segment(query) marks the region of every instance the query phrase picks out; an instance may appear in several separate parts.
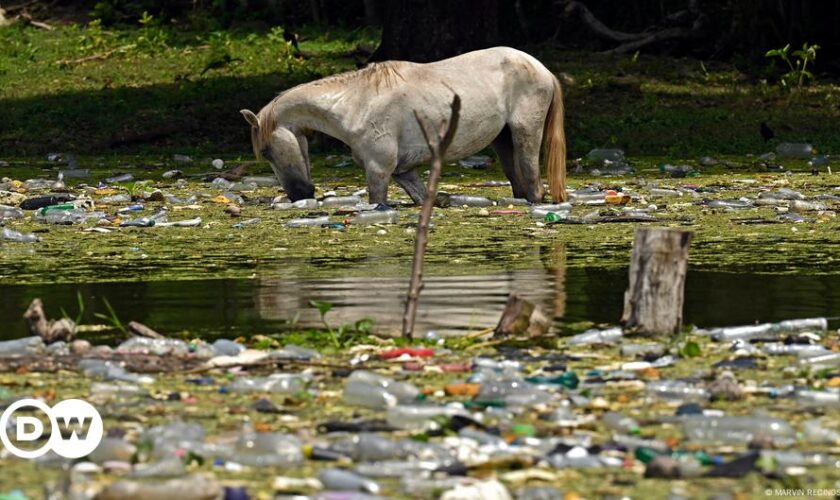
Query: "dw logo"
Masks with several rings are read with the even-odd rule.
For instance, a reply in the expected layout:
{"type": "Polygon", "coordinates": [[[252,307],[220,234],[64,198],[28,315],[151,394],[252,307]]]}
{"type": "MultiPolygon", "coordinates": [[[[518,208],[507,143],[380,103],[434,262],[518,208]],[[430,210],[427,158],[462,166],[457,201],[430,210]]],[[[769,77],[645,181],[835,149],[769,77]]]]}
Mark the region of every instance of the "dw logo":
{"type": "Polygon", "coordinates": [[[12,454],[21,458],[32,459],[42,456],[51,449],[59,456],[72,459],[86,456],[98,446],[103,436],[103,422],[97,410],[87,402],[77,399],[63,400],[51,408],[44,402],[34,399],[21,399],[10,405],[0,416],[0,440],[5,448],[12,454]],[[14,412],[31,413],[35,410],[44,414],[50,427],[49,432],[45,432],[44,420],[35,416],[19,414],[13,418],[14,412]],[[46,434],[46,443],[36,447],[46,434]]]}

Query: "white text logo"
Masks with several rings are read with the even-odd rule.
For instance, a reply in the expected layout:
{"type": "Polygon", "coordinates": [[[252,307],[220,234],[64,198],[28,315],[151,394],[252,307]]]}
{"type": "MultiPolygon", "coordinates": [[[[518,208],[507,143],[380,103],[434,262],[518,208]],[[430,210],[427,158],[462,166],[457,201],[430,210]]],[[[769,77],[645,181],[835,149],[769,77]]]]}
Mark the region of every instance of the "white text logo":
{"type": "Polygon", "coordinates": [[[85,401],[77,399],[64,400],[51,407],[42,401],[34,399],[22,399],[14,402],[0,415],[0,441],[9,452],[21,458],[33,459],[42,456],[51,449],[58,455],[67,458],[81,458],[91,453],[99,444],[103,436],[103,423],[100,415],[94,407],[85,401]],[[33,410],[43,413],[50,428],[47,434],[43,419],[26,413],[33,413],[33,410]],[[34,447],[48,434],[46,442],[38,447],[34,447]],[[13,417],[15,412],[20,413],[13,417]]]}

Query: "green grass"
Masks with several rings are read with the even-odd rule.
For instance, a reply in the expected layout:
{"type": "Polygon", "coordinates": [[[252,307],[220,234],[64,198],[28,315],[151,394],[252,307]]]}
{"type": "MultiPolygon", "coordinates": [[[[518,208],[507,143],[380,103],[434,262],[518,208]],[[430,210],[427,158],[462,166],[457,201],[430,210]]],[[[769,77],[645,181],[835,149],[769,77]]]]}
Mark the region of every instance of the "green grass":
{"type": "MultiPolygon", "coordinates": [[[[5,157],[39,155],[56,150],[99,155],[174,151],[210,154],[249,154],[247,129],[237,111],[244,107],[258,109],[280,91],[292,85],[356,67],[365,58],[358,49],[376,47],[378,33],[369,30],[303,29],[301,48],[307,58],[296,56],[279,29],[269,32],[225,31],[180,33],[151,21],[141,28],[105,29],[96,24],[64,26],[52,32],[17,26],[0,29],[0,147],[5,157]]],[[[565,74],[568,139],[571,154],[578,157],[593,147],[618,146],[633,154],[684,155],[761,152],[772,148],[758,134],[759,123],[767,120],[776,131],[778,140],[811,141],[823,152],[840,152],[840,138],[832,129],[840,115],[840,86],[822,81],[793,94],[762,80],[748,78],[731,65],[686,59],[651,57],[611,57],[538,46],[525,48],[546,63],[554,72],[565,74]]]]}

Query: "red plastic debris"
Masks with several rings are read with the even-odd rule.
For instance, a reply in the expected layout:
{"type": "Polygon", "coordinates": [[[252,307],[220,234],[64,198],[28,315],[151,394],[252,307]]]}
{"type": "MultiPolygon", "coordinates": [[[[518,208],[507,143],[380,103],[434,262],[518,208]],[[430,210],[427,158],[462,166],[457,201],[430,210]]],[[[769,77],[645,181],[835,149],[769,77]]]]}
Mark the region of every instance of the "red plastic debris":
{"type": "Polygon", "coordinates": [[[435,350],[431,348],[396,348],[381,353],[380,356],[383,359],[391,359],[406,355],[413,357],[429,357],[434,356],[435,350]]]}

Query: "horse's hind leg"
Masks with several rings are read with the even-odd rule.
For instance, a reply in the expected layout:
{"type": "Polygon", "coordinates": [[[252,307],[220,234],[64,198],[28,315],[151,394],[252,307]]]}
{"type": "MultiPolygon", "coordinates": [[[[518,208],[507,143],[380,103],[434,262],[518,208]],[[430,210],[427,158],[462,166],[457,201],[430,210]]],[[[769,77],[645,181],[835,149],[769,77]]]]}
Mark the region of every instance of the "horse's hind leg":
{"type": "Polygon", "coordinates": [[[514,197],[519,198],[525,198],[527,193],[525,189],[525,185],[521,178],[516,167],[514,156],[514,147],[511,135],[510,128],[506,126],[494,140],[492,146],[498,157],[504,172],[511,184],[514,197]]]}
{"type": "Polygon", "coordinates": [[[395,181],[411,198],[416,205],[421,205],[426,195],[426,189],[416,170],[412,169],[404,172],[392,174],[395,181]]]}
{"type": "Polygon", "coordinates": [[[524,190],[524,197],[531,202],[541,202],[545,192],[540,175],[539,157],[542,139],[542,123],[535,126],[511,126],[511,135],[513,147],[514,166],[517,173],[521,177],[523,184],[519,186],[524,190]]]}

